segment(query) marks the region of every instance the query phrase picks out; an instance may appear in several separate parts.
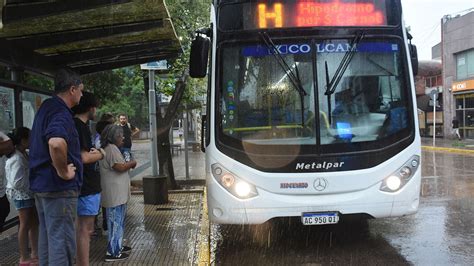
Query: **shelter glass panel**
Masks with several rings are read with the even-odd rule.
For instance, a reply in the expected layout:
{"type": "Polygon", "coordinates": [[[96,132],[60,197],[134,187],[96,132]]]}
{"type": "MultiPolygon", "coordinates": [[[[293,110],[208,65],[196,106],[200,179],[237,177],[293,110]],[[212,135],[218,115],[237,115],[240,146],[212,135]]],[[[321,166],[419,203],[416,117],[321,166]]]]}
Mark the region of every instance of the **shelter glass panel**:
{"type": "Polygon", "coordinates": [[[14,97],[14,93],[13,89],[1,86],[0,87],[0,129],[5,133],[11,131],[15,126],[15,114],[14,97]]]}
{"type": "Polygon", "coordinates": [[[51,97],[50,96],[43,94],[38,93],[34,92],[24,91],[22,93],[22,99],[23,121],[23,126],[27,127],[31,129],[33,124],[34,117],[42,103],[47,99],[51,97]]]}

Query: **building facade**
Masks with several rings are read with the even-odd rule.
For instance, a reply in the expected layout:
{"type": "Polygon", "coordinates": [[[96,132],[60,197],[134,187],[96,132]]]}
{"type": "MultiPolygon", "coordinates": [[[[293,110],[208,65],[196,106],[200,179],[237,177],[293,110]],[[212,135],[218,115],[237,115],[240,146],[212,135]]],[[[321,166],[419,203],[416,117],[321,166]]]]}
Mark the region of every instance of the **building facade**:
{"type": "Polygon", "coordinates": [[[433,136],[434,127],[436,124],[436,136],[443,137],[443,127],[444,123],[443,114],[443,101],[442,96],[443,92],[442,65],[440,60],[419,60],[418,74],[415,78],[416,93],[418,112],[420,136],[433,136]],[[434,90],[438,92],[438,101],[435,108],[432,99],[431,101],[430,93],[434,90]],[[436,107],[436,112],[434,116],[434,110],[436,107]]]}
{"type": "Polygon", "coordinates": [[[444,136],[452,137],[452,122],[455,118],[459,121],[460,133],[465,138],[474,139],[474,30],[474,11],[462,15],[458,15],[454,17],[448,15],[443,17],[441,21],[441,44],[436,46],[432,49],[433,54],[432,58],[441,58],[443,71],[442,77],[444,90],[443,97],[443,114],[445,122],[443,128],[444,136]]]}

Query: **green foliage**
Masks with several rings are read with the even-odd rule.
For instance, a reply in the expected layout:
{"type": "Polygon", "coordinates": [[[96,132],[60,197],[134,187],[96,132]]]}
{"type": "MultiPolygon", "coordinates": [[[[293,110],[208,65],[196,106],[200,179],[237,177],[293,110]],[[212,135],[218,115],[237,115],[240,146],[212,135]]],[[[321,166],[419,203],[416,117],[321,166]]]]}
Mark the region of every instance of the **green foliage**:
{"type": "Polygon", "coordinates": [[[54,90],[54,82],[51,78],[39,75],[27,73],[25,73],[24,76],[24,83],[28,85],[32,86],[36,88],[46,90],[50,90],[50,91],[54,90]]]}
{"type": "Polygon", "coordinates": [[[148,124],[148,103],[147,98],[144,92],[144,88],[142,72],[138,66],[129,67],[95,73],[83,76],[83,81],[85,85],[85,89],[93,92],[101,102],[101,106],[98,110],[98,116],[104,113],[109,112],[115,115],[122,113],[126,113],[133,124],[139,127],[146,127],[148,124]]]}
{"type": "MultiPolygon", "coordinates": [[[[183,52],[180,57],[171,62],[171,75],[167,80],[163,81],[159,91],[169,96],[173,94],[176,81],[189,67],[189,62],[190,46],[194,36],[195,30],[210,26],[210,1],[191,0],[186,2],[181,0],[172,0],[166,2],[176,31],[181,43],[183,50],[183,52]]],[[[203,79],[188,79],[185,92],[183,99],[189,106],[196,105],[195,96],[206,95],[207,79],[203,79]]]]}

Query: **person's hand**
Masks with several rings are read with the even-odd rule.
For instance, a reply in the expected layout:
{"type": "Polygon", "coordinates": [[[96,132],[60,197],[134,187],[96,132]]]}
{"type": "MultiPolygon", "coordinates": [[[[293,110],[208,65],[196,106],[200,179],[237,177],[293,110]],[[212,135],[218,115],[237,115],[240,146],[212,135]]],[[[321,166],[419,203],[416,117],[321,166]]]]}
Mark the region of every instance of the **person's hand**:
{"type": "Polygon", "coordinates": [[[133,169],[136,167],[137,163],[135,160],[130,160],[132,161],[128,162],[131,166],[132,170],[133,169]]]}
{"type": "Polygon", "coordinates": [[[66,172],[62,173],[58,172],[59,177],[60,177],[65,180],[71,180],[75,177],[76,171],[76,167],[72,163],[67,165],[66,172]]]}
{"type": "Polygon", "coordinates": [[[94,148],[91,148],[89,152],[89,153],[94,154],[100,154],[100,151],[94,148]]]}
{"type": "Polygon", "coordinates": [[[102,159],[104,159],[106,155],[106,153],[104,149],[102,148],[100,148],[99,151],[102,155],[103,156],[102,159]]]}
{"type": "Polygon", "coordinates": [[[103,154],[100,150],[93,148],[91,148],[89,152],[90,154],[97,155],[101,155],[103,160],[104,156],[105,158],[104,152],[103,154]]]}

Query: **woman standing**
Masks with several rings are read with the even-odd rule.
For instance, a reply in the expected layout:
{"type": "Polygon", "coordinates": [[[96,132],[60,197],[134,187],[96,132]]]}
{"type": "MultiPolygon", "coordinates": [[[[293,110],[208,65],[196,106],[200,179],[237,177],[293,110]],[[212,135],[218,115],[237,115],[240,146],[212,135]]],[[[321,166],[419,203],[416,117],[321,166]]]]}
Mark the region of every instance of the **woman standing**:
{"type": "Polygon", "coordinates": [[[28,157],[26,150],[29,146],[29,141],[30,129],[21,127],[14,130],[9,136],[15,147],[15,151],[9,155],[5,166],[7,182],[7,188],[6,192],[10,201],[13,201],[15,208],[18,210],[20,223],[18,235],[20,259],[19,265],[25,265],[36,264],[38,260],[37,250],[38,240],[38,218],[35,206],[34,196],[29,189],[29,180],[28,157]],[[28,257],[28,238],[31,246],[31,251],[30,260],[28,257]]]}
{"type": "Polygon", "coordinates": [[[107,125],[101,135],[101,144],[106,154],[105,158],[99,162],[100,166],[101,183],[102,191],[101,200],[102,206],[106,208],[107,223],[108,229],[108,243],[105,261],[110,262],[123,260],[129,258],[127,252],[131,251],[130,247],[123,246],[122,243],[124,232],[124,221],[126,213],[126,205],[130,198],[130,180],[128,171],[136,166],[136,161],[132,160],[127,163],[119,149],[123,144],[123,132],[121,127],[116,125],[107,125]]]}

